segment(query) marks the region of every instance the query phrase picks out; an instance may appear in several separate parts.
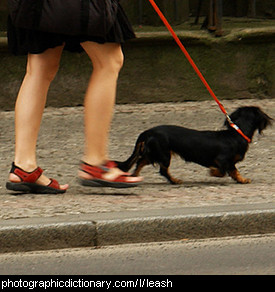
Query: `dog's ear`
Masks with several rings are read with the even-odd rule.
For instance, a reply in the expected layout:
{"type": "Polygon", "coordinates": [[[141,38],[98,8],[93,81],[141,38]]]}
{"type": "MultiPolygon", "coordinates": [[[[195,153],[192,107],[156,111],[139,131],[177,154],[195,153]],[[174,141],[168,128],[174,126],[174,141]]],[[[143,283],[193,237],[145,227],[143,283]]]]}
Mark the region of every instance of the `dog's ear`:
{"type": "Polygon", "coordinates": [[[267,127],[272,125],[273,119],[266,114],[258,108],[258,130],[259,134],[261,134],[263,130],[267,127]]]}

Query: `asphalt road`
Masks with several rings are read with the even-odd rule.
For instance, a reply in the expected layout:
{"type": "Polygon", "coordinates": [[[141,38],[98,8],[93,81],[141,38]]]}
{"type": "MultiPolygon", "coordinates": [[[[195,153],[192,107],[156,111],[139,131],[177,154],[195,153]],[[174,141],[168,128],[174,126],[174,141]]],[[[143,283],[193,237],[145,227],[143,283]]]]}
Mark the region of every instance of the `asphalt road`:
{"type": "Polygon", "coordinates": [[[39,252],[0,254],[0,275],[76,275],[170,275],[219,274],[275,274],[275,234],[268,235],[262,235],[233,237],[198,240],[186,240],[170,242],[143,244],[123,245],[100,248],[91,248],[58,250],[39,252]]]}

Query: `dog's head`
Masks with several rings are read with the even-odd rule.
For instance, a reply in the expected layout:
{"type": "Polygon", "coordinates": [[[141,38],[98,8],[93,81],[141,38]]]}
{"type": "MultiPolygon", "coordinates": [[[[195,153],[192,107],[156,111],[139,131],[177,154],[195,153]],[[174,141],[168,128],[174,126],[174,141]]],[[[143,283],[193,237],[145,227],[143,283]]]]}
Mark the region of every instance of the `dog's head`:
{"type": "MultiPolygon", "coordinates": [[[[261,134],[264,129],[272,124],[273,119],[266,114],[258,107],[250,106],[252,107],[243,107],[239,108],[230,115],[231,120],[243,130],[247,130],[254,133],[255,129],[256,130],[261,134]]],[[[225,125],[230,129],[230,125],[226,120],[225,125]]]]}

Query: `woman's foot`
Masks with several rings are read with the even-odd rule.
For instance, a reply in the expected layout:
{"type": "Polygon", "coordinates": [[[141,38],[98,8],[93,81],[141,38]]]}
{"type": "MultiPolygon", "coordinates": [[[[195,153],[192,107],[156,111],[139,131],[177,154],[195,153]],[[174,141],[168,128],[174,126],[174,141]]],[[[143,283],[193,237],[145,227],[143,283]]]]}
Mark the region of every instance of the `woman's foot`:
{"type": "Polygon", "coordinates": [[[28,188],[30,192],[34,191],[35,193],[37,192],[48,193],[46,192],[53,193],[65,193],[69,186],[68,184],[63,185],[59,185],[56,180],[47,178],[46,176],[42,174],[43,170],[39,168],[24,170],[20,167],[16,166],[13,162],[11,171],[9,175],[9,181],[7,184],[7,188],[16,191],[20,191],[20,188],[27,190],[28,188]]]}
{"type": "Polygon", "coordinates": [[[86,186],[101,187],[125,188],[138,186],[143,179],[140,177],[134,177],[130,174],[124,172],[118,168],[114,161],[110,161],[100,166],[95,166],[82,162],[80,168],[79,173],[79,177],[82,185],[86,186]]]}
{"type": "MultiPolygon", "coordinates": [[[[51,180],[49,178],[42,174],[38,180],[37,179],[36,183],[43,186],[48,186],[51,182],[51,180]]],[[[21,179],[16,175],[12,173],[10,173],[9,177],[9,181],[15,183],[20,183],[21,181],[21,179]]],[[[60,185],[60,189],[63,190],[67,190],[69,186],[68,184],[63,184],[65,185],[60,185]]]]}

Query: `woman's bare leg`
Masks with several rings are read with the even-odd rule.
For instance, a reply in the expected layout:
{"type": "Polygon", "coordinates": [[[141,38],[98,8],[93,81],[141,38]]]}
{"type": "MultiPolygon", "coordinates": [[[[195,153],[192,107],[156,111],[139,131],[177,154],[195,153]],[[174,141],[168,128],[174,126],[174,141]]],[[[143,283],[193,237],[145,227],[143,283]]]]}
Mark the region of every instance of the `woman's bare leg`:
{"type": "MultiPolygon", "coordinates": [[[[113,114],[116,95],[117,83],[118,76],[123,63],[123,55],[120,44],[110,43],[100,44],[92,42],[83,42],[82,46],[92,61],[93,67],[93,71],[86,94],[85,101],[85,152],[83,160],[87,163],[96,166],[102,165],[109,160],[108,155],[108,143],[110,126],[113,114]]],[[[115,168],[106,174],[106,179],[111,179],[116,177],[123,173],[119,169],[115,168]]],[[[89,175],[83,172],[80,172],[80,177],[90,179],[89,175]]],[[[139,181],[139,179],[130,177],[128,180],[130,182],[135,181],[139,181]]]]}
{"type": "MultiPolygon", "coordinates": [[[[15,109],[15,156],[14,163],[24,170],[30,172],[37,168],[36,155],[36,144],[46,100],[49,87],[57,72],[58,71],[60,58],[63,50],[63,46],[52,49],[49,49],[40,54],[28,54],[27,70],[17,98],[15,109]]],[[[37,184],[48,185],[51,181],[43,175],[37,180],[37,184]]],[[[18,182],[21,180],[14,174],[10,174],[10,181],[14,182],[18,182]]],[[[67,189],[69,185],[62,185],[60,189],[67,189]]]]}

